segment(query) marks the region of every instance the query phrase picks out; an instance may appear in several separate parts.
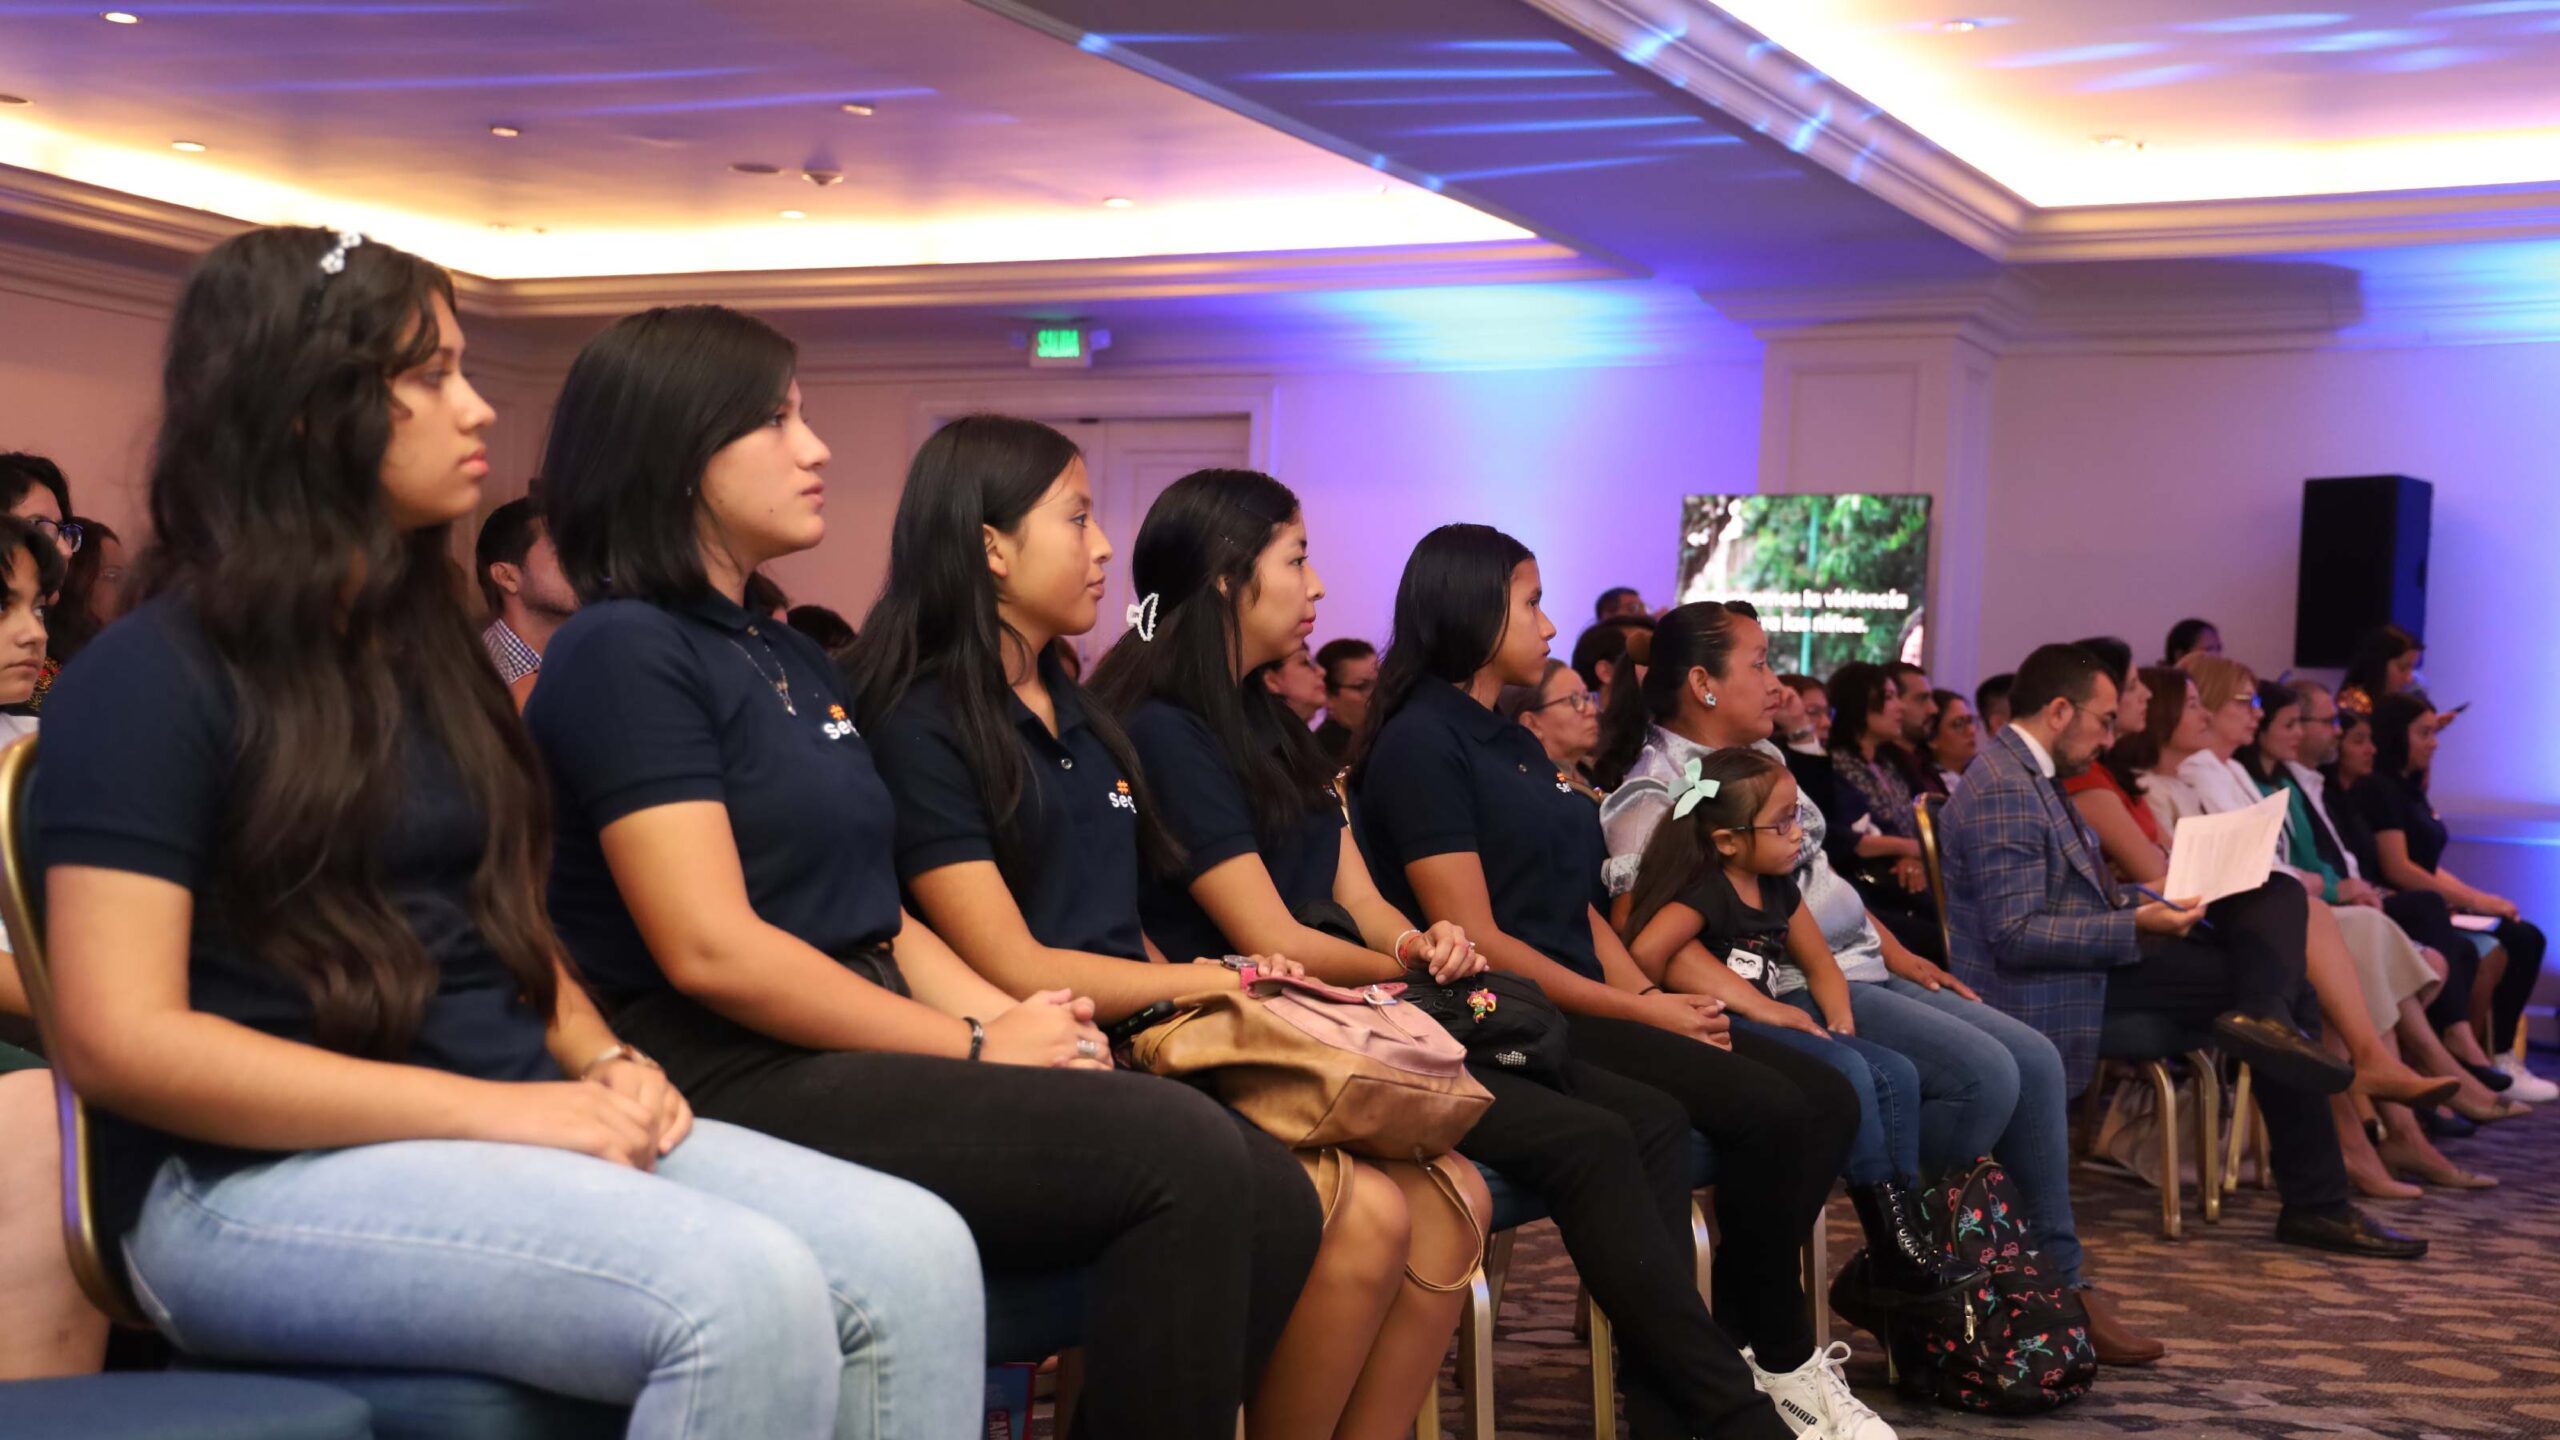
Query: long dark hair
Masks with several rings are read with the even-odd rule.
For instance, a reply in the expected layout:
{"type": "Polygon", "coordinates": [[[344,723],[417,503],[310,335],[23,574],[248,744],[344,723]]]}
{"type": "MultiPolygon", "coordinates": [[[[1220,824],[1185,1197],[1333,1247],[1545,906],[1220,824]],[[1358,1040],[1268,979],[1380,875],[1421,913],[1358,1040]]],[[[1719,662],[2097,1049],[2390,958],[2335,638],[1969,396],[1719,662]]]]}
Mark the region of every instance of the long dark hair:
{"type": "Polygon", "coordinates": [[[1691,889],[1708,872],[1725,863],[1713,843],[1714,832],[1749,826],[1780,780],[1790,774],[1785,765],[1750,747],[1736,746],[1715,751],[1700,759],[1700,777],[1719,783],[1715,796],[1701,800],[1686,817],[1665,814],[1643,850],[1622,936],[1631,941],[1661,909],[1691,889]]]}
{"type": "MultiPolygon", "coordinates": [[[[1830,750],[1863,762],[1862,742],[1868,717],[1880,711],[1894,692],[1894,682],[1885,667],[1864,661],[1851,661],[1832,673],[1825,687],[1834,711],[1834,723],[1828,740],[1830,750]]],[[[1891,759],[1880,753],[1878,759],[1891,759]]]]}
{"type": "MultiPolygon", "coordinates": [[[[1021,809],[1029,783],[1028,763],[1014,734],[1007,656],[1027,644],[998,614],[996,586],[986,564],[982,529],[1012,532],[1080,453],[1072,441],[1046,424],[1003,416],[973,415],[947,423],[925,442],[911,462],[891,531],[889,570],[881,594],[861,625],[849,664],[858,719],[866,728],[882,721],[920,678],[939,676],[951,711],[952,736],[977,783],[992,823],[1000,869],[1010,885],[1023,881],[1026,862],[1021,809]]],[[[1176,868],[1179,855],[1149,799],[1133,748],[1117,719],[1098,703],[1086,706],[1088,724],[1136,791],[1141,855],[1158,873],[1176,868]]],[[[1056,658],[1053,646],[1034,659],[1052,696],[1082,696],[1082,690],[1056,658]]]]}
{"type": "MultiPolygon", "coordinates": [[[[2166,634],[2161,666],[2173,666],[2194,650],[2206,631],[2217,629],[2210,621],[2191,617],[2176,622],[2166,634]]],[[[2088,642],[2081,642],[2086,649],[2088,642]]]]}
{"type": "Polygon", "coordinates": [[[1356,788],[1365,778],[1369,754],[1379,733],[1411,700],[1421,685],[1431,682],[1464,685],[1491,660],[1505,638],[1510,612],[1509,587],[1513,573],[1535,557],[1524,544],[1502,531],[1479,524],[1449,524],[1427,533],[1412,550],[1399,581],[1389,645],[1385,651],[1363,734],[1357,746],[1352,779],[1356,788]]]}
{"type": "Polygon", "coordinates": [[[395,420],[390,380],[430,360],[439,343],[435,301],[452,302],[450,279],[433,265],[373,240],[343,250],[343,271],[325,274],[319,262],[341,244],[329,231],[301,227],[256,229],[213,248],[186,283],[168,341],[161,420],[148,481],[154,550],[146,584],[186,600],[238,698],[238,731],[205,893],[211,915],[309,996],[320,1045],[387,1059],[404,1054],[438,985],[438,968],[382,885],[381,861],[407,772],[400,749],[412,719],[447,750],[484,833],[469,902],[474,921],[524,996],[547,1020],[554,1012],[556,947],[542,903],[549,823],[533,750],[470,625],[446,524],[402,532],[385,509],[381,469],[395,420]]]}
{"type": "MultiPolygon", "coordinates": [[[[95,613],[94,591],[103,567],[103,552],[107,542],[120,542],[121,537],[102,521],[81,517],[65,517],[81,528],[82,544],[63,567],[56,599],[47,612],[48,652],[57,663],[67,663],[105,624],[95,613]]],[[[58,561],[59,547],[53,547],[58,561]]]]}
{"type": "Polygon", "coordinates": [[[2422,689],[2412,689],[2394,694],[2376,696],[2370,718],[2376,751],[2375,774],[2399,779],[2407,777],[2411,759],[2410,735],[2414,727],[2434,709],[2432,700],[2422,689]]]}
{"type": "Polygon", "coordinates": [[[2258,732],[2246,745],[2239,747],[2234,756],[2247,770],[2251,776],[2260,780],[2280,779],[2283,773],[2278,765],[2267,756],[2261,747],[2266,730],[2282,710],[2301,708],[2304,698],[2289,686],[2275,681],[2259,680],[2255,691],[2263,720],[2258,732]]]}
{"type": "Polygon", "coordinates": [[[2341,681],[2340,691],[2359,690],[2370,703],[2378,705],[2388,690],[2388,665],[2404,655],[2424,647],[2417,637],[2395,623],[2387,623],[2367,631],[2360,636],[2341,681]]]}
{"type": "Polygon", "coordinates": [[[2181,722],[2188,690],[2195,680],[2186,670],[2165,666],[2145,666],[2139,672],[2149,693],[2147,709],[2142,717],[2119,717],[2119,737],[2101,754],[2101,761],[2130,797],[2140,795],[2140,777],[2157,767],[2165,750],[2181,722]]]}
{"type": "Polygon", "coordinates": [[[1654,624],[1643,680],[1639,681],[1634,663],[1622,663],[1612,676],[1603,702],[1600,739],[1588,767],[1597,788],[1614,791],[1637,761],[1652,726],[1674,720],[1691,671],[1701,669],[1721,680],[1740,634],[1738,621],[1758,619],[1757,610],[1747,602],[1703,601],[1676,606],[1654,624]]]}
{"type": "Polygon", "coordinates": [[[653,308],[618,320],[588,342],[571,366],[553,410],[541,486],[545,523],[566,578],[583,603],[618,596],[671,605],[699,599],[710,593],[697,526],[701,477],[715,453],[769,421],[784,404],[797,367],[792,342],[758,319],[721,306],[653,308]]]}
{"type": "Polygon", "coordinates": [[[1131,547],[1132,591],[1154,600],[1153,640],[1134,627],[1124,632],[1092,673],[1090,688],[1108,710],[1123,720],[1147,699],[1161,699],[1202,719],[1243,785],[1259,837],[1271,843],[1319,804],[1332,804],[1333,761],[1261,681],[1265,665],[1238,677],[1242,640],[1239,615],[1254,588],[1257,561],[1276,533],[1302,512],[1295,493],[1269,475],[1238,468],[1192,472],[1167,487],[1151,506],[1131,547]]]}

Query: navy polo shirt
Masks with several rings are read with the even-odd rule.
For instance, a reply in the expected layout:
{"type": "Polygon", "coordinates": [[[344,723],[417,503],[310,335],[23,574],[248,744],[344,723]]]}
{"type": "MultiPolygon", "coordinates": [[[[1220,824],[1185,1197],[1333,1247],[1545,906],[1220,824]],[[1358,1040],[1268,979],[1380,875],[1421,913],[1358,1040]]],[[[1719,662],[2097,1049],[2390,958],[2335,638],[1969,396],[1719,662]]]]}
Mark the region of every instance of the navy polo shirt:
{"type": "MultiPolygon", "coordinates": [[[[239,710],[235,690],[186,601],[163,594],[100,634],[63,673],[48,697],[34,796],[38,866],[85,865],[163,879],[197,894],[187,957],[191,1007],[288,1040],[314,1044],[312,1009],[301,986],[258,958],[205,894],[235,795],[239,710]]],[[[518,983],[480,931],[471,909],[471,884],[484,851],[484,824],[447,749],[413,721],[399,739],[402,784],[377,849],[379,884],[435,967],[438,982],[402,1060],[486,1080],[559,1080],[540,1015],[520,999],[518,983]]],[[[110,1238],[130,1227],[160,1160],[180,1153],[199,1163],[234,1164],[277,1157],[178,1140],[101,1113],[98,1126],[101,1202],[110,1238]]]]}
{"type": "Polygon", "coordinates": [[[549,896],[553,920],[576,963],[599,994],[616,1004],[668,986],[620,895],[600,848],[600,830],[634,812],[674,803],[711,800],[724,804],[751,903],[758,917],[840,960],[890,941],[900,927],[892,800],[841,700],[837,671],[817,644],[785,625],[755,617],[717,593],[667,608],[633,599],[586,606],[555,633],[525,719],[554,779],[556,840],[549,896]]]}
{"type": "MultiPolygon", "coordinates": [[[[1052,679],[1047,684],[1059,727],[1056,735],[1009,689],[1005,698],[1027,772],[1016,821],[1022,846],[1011,892],[1033,937],[1043,945],[1134,960],[1145,959],[1139,916],[1139,861],[1136,801],[1130,777],[1122,773],[1091,727],[1080,695],[1052,679]]],[[[870,736],[882,775],[895,801],[897,874],[909,886],[920,875],[955,864],[998,861],[995,828],[975,775],[957,744],[947,691],[941,676],[919,679],[897,706],[875,723],[870,736]]]]}
{"type": "Polygon", "coordinates": [[[1284,903],[1294,911],[1312,901],[1331,900],[1338,869],[1344,820],[1337,796],[1328,788],[1312,799],[1307,813],[1276,837],[1258,836],[1251,805],[1242,781],[1205,722],[1193,712],[1161,700],[1149,700],[1131,714],[1128,732],[1159,808],[1186,856],[1180,875],[1148,883],[1141,892],[1141,912],[1147,933],[1168,960],[1180,962],[1229,954],[1240,948],[1229,940],[1190,894],[1190,883],[1218,865],[1243,855],[1258,853],[1284,903]]]}
{"type": "Polygon", "coordinates": [[[1603,978],[1589,928],[1588,907],[1608,903],[1602,873],[1607,848],[1596,808],[1570,785],[1526,728],[1481,705],[1454,685],[1426,679],[1378,735],[1358,787],[1362,846],[1383,894],[1410,915],[1423,916],[1404,871],[1407,864],[1438,855],[1471,851],[1479,856],[1496,921],[1502,931],[1593,980],[1603,978]]]}

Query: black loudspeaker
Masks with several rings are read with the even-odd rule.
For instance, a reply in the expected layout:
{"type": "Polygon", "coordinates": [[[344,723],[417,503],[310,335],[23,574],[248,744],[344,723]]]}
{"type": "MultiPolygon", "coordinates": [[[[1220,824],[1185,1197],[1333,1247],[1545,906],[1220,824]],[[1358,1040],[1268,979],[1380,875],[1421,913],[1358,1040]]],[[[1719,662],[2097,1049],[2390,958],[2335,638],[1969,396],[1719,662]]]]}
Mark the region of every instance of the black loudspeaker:
{"type": "Polygon", "coordinates": [[[2301,667],[2344,667],[2361,635],[2386,623],[2394,623],[2424,641],[2432,485],[2403,475],[2312,479],[2304,483],[2294,665],[2301,667]]]}

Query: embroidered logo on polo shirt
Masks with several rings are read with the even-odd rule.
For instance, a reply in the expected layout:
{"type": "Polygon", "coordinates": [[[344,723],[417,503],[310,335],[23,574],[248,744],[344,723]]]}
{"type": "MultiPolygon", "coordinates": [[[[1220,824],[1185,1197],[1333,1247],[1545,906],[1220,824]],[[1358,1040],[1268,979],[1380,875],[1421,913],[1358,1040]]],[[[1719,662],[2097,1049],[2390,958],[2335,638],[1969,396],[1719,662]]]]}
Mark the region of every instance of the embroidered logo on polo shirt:
{"type": "Polygon", "coordinates": [[[1112,807],[1135,813],[1136,807],[1130,783],[1125,779],[1115,780],[1115,791],[1108,799],[1112,807]]]}
{"type": "Polygon", "coordinates": [[[839,740],[856,734],[856,728],[842,705],[829,705],[829,719],[822,727],[822,733],[831,740],[839,740]]]}

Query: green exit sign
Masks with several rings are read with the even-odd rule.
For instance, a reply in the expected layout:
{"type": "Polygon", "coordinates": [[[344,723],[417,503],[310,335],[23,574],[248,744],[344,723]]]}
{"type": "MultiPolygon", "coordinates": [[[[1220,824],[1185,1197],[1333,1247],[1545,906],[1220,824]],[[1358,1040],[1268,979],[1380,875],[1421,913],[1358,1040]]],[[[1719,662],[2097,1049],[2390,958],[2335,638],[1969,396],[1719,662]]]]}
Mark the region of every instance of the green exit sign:
{"type": "Polygon", "coordinates": [[[1080,360],[1086,356],[1084,332],[1075,328],[1038,329],[1033,335],[1032,356],[1038,360],[1080,360]]]}
{"type": "Polygon", "coordinates": [[[1032,367],[1091,367],[1096,353],[1111,346],[1111,332],[1083,323],[1041,325],[1025,334],[1016,331],[1016,343],[1025,346],[1032,367]]]}

